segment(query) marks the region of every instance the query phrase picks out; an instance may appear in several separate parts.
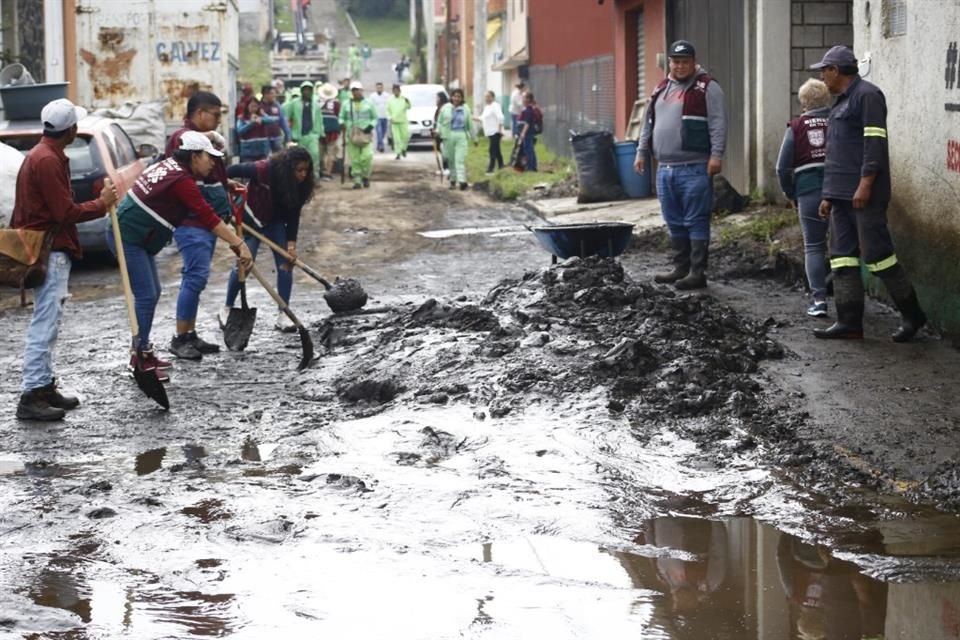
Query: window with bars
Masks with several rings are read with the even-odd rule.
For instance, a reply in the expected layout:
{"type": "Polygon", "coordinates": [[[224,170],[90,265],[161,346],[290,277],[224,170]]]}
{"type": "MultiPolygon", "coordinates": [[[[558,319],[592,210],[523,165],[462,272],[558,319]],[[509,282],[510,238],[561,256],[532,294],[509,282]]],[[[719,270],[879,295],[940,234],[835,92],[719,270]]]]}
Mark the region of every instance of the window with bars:
{"type": "Polygon", "coordinates": [[[884,36],[891,37],[905,35],[907,31],[907,0],[885,0],[883,7],[884,25],[884,36]]]}

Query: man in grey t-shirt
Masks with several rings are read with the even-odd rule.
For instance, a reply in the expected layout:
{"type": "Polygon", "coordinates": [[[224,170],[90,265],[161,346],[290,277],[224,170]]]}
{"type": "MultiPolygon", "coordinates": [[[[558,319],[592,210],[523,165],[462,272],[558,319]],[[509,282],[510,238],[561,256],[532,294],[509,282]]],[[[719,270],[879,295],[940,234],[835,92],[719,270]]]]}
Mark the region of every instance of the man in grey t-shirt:
{"type": "Polygon", "coordinates": [[[705,288],[713,193],[711,177],[721,172],[727,134],[726,115],[722,89],[696,62],[695,47],[687,41],[677,40],[669,48],[669,76],[658,85],[649,104],[635,162],[635,170],[642,175],[646,169],[645,156],[650,150],[659,163],[656,182],[662,213],[671,237],[674,271],[654,276],[658,283],[672,283],[680,290],[705,288]]]}

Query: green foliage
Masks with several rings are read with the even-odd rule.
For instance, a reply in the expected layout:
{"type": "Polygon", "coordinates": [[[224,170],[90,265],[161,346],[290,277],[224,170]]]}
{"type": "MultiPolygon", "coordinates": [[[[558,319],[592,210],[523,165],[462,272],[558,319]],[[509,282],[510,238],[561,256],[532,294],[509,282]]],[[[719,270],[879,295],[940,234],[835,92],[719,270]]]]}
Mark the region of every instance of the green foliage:
{"type": "Polygon", "coordinates": [[[402,52],[407,52],[411,44],[409,19],[403,18],[375,17],[361,16],[354,16],[354,21],[360,34],[360,41],[368,44],[373,48],[387,48],[396,49],[402,52]]]}
{"type": "Polygon", "coordinates": [[[275,28],[280,32],[290,32],[294,31],[294,26],[292,13],[290,7],[290,2],[276,2],[274,7],[275,23],[275,28]]]}
{"type": "Polygon", "coordinates": [[[790,208],[780,210],[770,210],[764,213],[753,215],[750,221],[741,224],[733,223],[727,225],[720,230],[720,239],[723,244],[744,240],[750,240],[773,245],[776,234],[784,229],[798,224],[796,212],[790,208]]]}
{"type": "MultiPolygon", "coordinates": [[[[486,139],[479,137],[479,145],[470,148],[467,160],[467,177],[472,182],[487,182],[490,194],[499,200],[512,201],[524,197],[537,185],[554,185],[569,177],[574,172],[570,160],[556,156],[541,143],[537,144],[539,172],[517,172],[508,166],[498,171],[492,176],[484,176],[488,162],[487,143],[486,139]]],[[[513,148],[513,141],[504,139],[501,146],[504,159],[508,162],[513,148]]]]}
{"type": "Polygon", "coordinates": [[[361,16],[380,17],[403,18],[409,18],[409,4],[408,0],[341,0],[341,6],[348,10],[354,18],[361,16]]]}
{"type": "Polygon", "coordinates": [[[272,78],[270,59],[270,51],[262,43],[254,43],[241,44],[239,55],[240,61],[240,82],[251,82],[257,93],[260,87],[271,82],[272,78]]]}

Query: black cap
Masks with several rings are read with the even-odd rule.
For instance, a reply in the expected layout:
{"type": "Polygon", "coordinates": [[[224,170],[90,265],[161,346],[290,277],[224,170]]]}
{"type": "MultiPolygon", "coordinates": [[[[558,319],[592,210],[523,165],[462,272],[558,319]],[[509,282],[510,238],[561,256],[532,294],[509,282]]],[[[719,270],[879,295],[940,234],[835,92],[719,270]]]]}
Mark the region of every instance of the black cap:
{"type": "Polygon", "coordinates": [[[668,53],[668,57],[696,57],[696,52],[695,47],[689,41],[683,40],[676,40],[670,47],[668,53]]]}
{"type": "Polygon", "coordinates": [[[819,70],[830,66],[845,67],[858,67],[858,62],[856,56],[849,47],[842,45],[835,45],[828,50],[824,55],[821,61],[810,66],[809,69],[814,70],[819,70]]]}

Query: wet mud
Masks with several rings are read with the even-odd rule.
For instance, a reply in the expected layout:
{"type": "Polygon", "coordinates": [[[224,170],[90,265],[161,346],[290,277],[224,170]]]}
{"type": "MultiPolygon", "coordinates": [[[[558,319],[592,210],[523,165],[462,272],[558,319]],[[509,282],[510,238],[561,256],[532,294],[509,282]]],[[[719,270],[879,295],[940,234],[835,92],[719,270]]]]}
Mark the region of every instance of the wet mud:
{"type": "MultiPolygon", "coordinates": [[[[682,294],[649,283],[649,270],[662,256],[639,242],[623,260],[571,260],[552,267],[530,236],[509,231],[533,221],[527,211],[434,186],[428,155],[421,164],[379,164],[372,189],[355,192],[327,185],[301,229],[301,254],[327,272],[361,280],[370,306],[330,315],[320,287],[299,275],[292,305],[311,328],[319,358],[306,371],[296,372],[300,341],[269,326],[273,308],[264,291],[250,286],[251,305],[262,309],[246,350],[174,364],[168,413],[149,406],[123,373],[128,343],[121,300],[113,296],[69,306],[61,337],[59,371],[84,402],[63,424],[33,425],[14,422],[12,401],[0,419],[0,635],[24,638],[348,637],[353,638],[705,638],[770,640],[815,637],[950,638],[960,606],[960,522],[956,516],[876,491],[874,478],[839,462],[834,450],[807,437],[813,421],[794,401],[802,391],[771,374],[798,361],[784,339],[791,326],[769,314],[743,312],[718,283],[708,293],[682,294]]],[[[15,399],[24,314],[9,313],[0,391],[15,399]]],[[[167,289],[156,326],[172,326],[175,297],[167,289]]],[[[200,335],[217,336],[215,317],[201,316],[200,335]]],[[[206,295],[219,304],[224,283],[212,283],[206,295]]]]}

